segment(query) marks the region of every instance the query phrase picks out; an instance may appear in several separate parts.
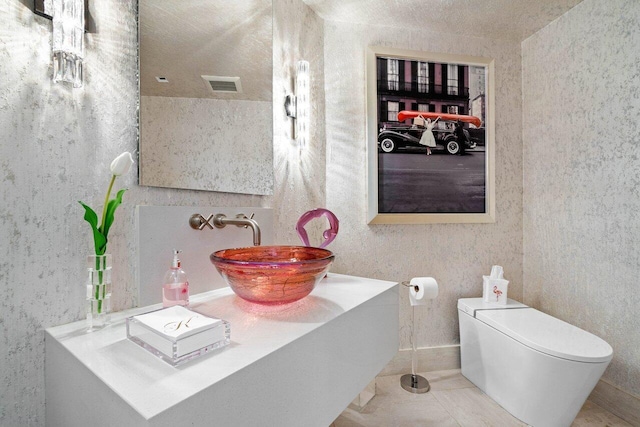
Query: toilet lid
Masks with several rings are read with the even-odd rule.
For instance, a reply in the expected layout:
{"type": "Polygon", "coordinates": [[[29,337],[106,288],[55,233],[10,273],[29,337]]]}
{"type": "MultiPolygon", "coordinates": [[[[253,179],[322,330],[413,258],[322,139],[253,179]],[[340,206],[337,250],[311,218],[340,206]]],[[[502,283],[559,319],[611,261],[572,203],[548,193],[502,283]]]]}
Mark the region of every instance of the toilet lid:
{"type": "Polygon", "coordinates": [[[527,346],[549,355],[575,361],[595,363],[611,361],[613,351],[610,345],[600,338],[579,328],[532,308],[523,308],[515,310],[484,310],[476,312],[476,318],[481,321],[527,346]]]}

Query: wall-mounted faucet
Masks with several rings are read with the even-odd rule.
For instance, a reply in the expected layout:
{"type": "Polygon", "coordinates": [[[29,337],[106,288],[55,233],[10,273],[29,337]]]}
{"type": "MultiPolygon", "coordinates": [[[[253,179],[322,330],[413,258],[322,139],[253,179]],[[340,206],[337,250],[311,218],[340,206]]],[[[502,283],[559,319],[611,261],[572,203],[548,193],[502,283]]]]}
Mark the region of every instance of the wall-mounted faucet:
{"type": "Polygon", "coordinates": [[[199,214],[194,214],[190,217],[189,222],[191,228],[201,230],[208,226],[210,228],[223,228],[227,225],[235,225],[239,227],[245,227],[243,228],[251,227],[253,232],[253,242],[254,246],[259,246],[261,243],[261,233],[259,225],[253,218],[253,213],[250,218],[243,214],[239,214],[234,218],[229,218],[223,214],[209,215],[208,219],[199,214]]]}

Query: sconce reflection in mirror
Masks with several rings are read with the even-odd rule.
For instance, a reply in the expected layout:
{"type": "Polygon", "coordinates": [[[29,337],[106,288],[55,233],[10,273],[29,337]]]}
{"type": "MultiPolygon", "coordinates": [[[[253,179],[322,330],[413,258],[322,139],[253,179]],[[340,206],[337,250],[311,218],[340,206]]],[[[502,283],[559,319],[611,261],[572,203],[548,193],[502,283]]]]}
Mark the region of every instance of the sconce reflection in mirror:
{"type": "Polygon", "coordinates": [[[296,71],[295,92],[286,96],[285,103],[285,109],[287,116],[294,118],[295,128],[294,139],[297,141],[299,149],[302,150],[306,147],[309,137],[310,105],[310,85],[309,62],[302,60],[297,62],[296,71]]]}
{"type": "Polygon", "coordinates": [[[53,21],[52,51],[53,61],[53,82],[70,82],[75,88],[82,87],[83,73],[85,19],[84,0],[34,0],[34,12],[53,21]]]}

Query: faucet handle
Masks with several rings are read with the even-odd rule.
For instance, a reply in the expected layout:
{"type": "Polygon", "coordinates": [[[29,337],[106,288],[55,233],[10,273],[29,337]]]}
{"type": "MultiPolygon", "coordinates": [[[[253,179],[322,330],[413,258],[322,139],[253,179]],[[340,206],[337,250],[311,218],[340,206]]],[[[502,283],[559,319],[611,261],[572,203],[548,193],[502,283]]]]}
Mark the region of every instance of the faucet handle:
{"type": "Polygon", "coordinates": [[[213,214],[208,217],[209,218],[205,218],[200,214],[194,214],[190,217],[189,222],[191,228],[199,230],[203,230],[207,225],[210,229],[214,229],[210,221],[214,218],[213,214]]]}

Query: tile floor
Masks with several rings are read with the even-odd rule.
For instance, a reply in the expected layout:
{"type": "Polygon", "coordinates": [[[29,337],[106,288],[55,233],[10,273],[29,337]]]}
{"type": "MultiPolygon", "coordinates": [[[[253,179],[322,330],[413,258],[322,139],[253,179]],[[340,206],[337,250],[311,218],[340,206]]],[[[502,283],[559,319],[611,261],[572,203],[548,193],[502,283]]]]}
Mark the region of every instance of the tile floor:
{"type": "MultiPolygon", "coordinates": [[[[436,426],[440,427],[457,426],[490,426],[494,427],[527,426],[501,407],[460,374],[460,370],[447,370],[420,374],[430,382],[431,391],[425,394],[411,394],[400,387],[400,376],[387,376],[378,378],[376,384],[376,396],[360,411],[352,405],[343,412],[334,422],[331,427],[349,427],[436,426]]],[[[632,426],[594,403],[587,401],[571,426],[576,427],[609,427],[632,426]]]]}

